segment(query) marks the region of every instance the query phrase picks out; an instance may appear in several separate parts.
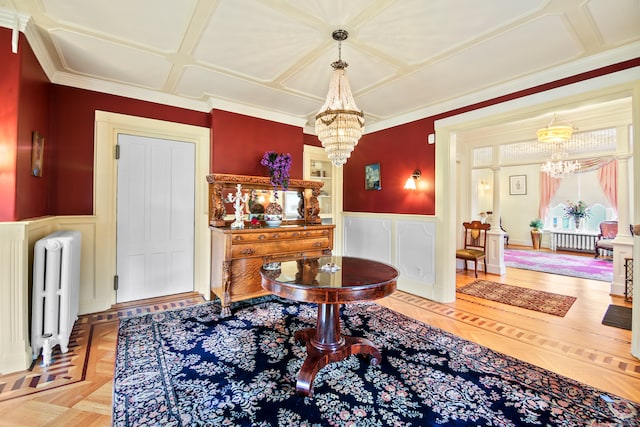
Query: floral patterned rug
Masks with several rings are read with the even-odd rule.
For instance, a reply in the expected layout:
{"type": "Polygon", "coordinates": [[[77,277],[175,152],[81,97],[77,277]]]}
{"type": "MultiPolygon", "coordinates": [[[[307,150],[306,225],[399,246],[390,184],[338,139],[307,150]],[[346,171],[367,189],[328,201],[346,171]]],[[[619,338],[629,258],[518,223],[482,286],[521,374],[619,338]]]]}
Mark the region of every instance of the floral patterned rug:
{"type": "Polygon", "coordinates": [[[373,303],[350,304],[342,309],[343,333],[368,337],[381,348],[383,356],[380,366],[371,366],[356,355],[321,369],[314,382],[314,398],[298,397],[295,392],[295,378],[305,356],[305,349],[294,342],[294,331],[315,324],[316,307],[269,296],[232,304],[232,316],[220,319],[220,303],[216,301],[182,309],[162,312],[121,320],[118,338],[113,403],[113,426],[167,425],[176,426],[431,426],[499,425],[504,426],[532,426],[637,425],[640,420],[640,405],[593,388],[462,339],[373,303]]]}
{"type": "Polygon", "coordinates": [[[482,298],[518,307],[554,315],[560,317],[564,317],[575,301],[576,297],[542,291],[484,280],[476,280],[459,288],[458,287],[457,292],[482,298]]]}
{"type": "Polygon", "coordinates": [[[613,280],[613,263],[611,259],[605,258],[595,258],[592,256],[587,256],[564,254],[553,252],[529,250],[505,249],[504,254],[505,266],[542,272],[601,281],[610,282],[613,280]]]}

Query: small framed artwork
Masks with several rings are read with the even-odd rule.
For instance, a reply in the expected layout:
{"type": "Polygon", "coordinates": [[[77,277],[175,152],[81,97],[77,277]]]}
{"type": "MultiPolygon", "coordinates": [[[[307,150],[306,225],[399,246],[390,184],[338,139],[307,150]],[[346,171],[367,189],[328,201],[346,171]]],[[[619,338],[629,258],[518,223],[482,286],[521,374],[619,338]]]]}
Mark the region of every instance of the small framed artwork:
{"type": "Polygon", "coordinates": [[[526,175],[514,175],[509,177],[510,181],[509,182],[509,195],[527,195],[527,190],[526,175]]]}
{"type": "Polygon", "coordinates": [[[32,160],[31,164],[32,172],[31,170],[32,175],[38,177],[42,177],[43,159],[44,137],[37,132],[35,130],[32,135],[32,160]]]}
{"type": "Polygon", "coordinates": [[[365,168],[365,190],[381,190],[380,170],[380,166],[379,162],[374,164],[366,165],[365,168]]]}

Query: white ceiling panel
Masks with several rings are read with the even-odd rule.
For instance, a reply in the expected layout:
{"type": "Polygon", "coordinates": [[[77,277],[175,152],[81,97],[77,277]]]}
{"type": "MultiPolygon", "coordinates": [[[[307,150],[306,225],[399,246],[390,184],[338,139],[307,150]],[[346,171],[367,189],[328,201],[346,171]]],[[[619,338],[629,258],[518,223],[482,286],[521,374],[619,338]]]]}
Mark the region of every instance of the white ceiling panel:
{"type": "Polygon", "coordinates": [[[596,24],[604,40],[607,45],[616,45],[631,40],[637,39],[640,26],[640,1],[636,0],[616,0],[612,2],[611,0],[592,0],[586,3],[593,20],[596,24]]]}
{"type": "Polygon", "coordinates": [[[62,62],[65,66],[65,70],[96,78],[155,89],[162,89],[172,64],[164,57],[150,52],[129,47],[77,33],[61,30],[53,30],[51,34],[52,40],[59,52],[62,62]]]}
{"type": "Polygon", "coordinates": [[[402,0],[391,4],[383,13],[371,19],[358,30],[358,38],[366,40],[369,45],[389,56],[396,57],[409,64],[416,64],[489,34],[496,29],[503,27],[538,8],[542,2],[538,0],[521,0],[517,1],[507,0],[492,1],[489,8],[486,2],[472,0],[402,0]]]}
{"type": "Polygon", "coordinates": [[[640,0],[193,0],[0,0],[0,25],[12,27],[11,23],[30,17],[24,31],[51,82],[89,88],[103,87],[111,93],[160,102],[169,98],[174,105],[208,111],[212,106],[291,123],[306,122],[305,131],[313,131],[314,116],[326,95],[332,63],[338,58],[338,44],[330,37],[334,29],[346,29],[350,35],[341,48],[357,105],[364,110],[368,130],[396,124],[404,117],[468,105],[564,77],[569,70],[575,74],[640,57],[640,0]]]}
{"type": "MultiPolygon", "coordinates": [[[[383,81],[394,77],[399,69],[379,57],[370,55],[350,45],[342,46],[342,59],[349,64],[347,70],[352,90],[354,94],[360,93],[365,89],[383,81]],[[358,64],[353,66],[350,64],[358,64]]],[[[283,82],[285,88],[304,93],[324,99],[327,92],[331,75],[333,69],[331,64],[338,59],[338,51],[337,46],[331,44],[331,49],[325,52],[315,60],[283,82]]]]}
{"type": "Polygon", "coordinates": [[[290,7],[308,15],[307,19],[315,21],[328,28],[334,29],[346,24],[357,20],[358,16],[364,13],[375,13],[381,8],[386,8],[386,2],[367,0],[307,0],[303,1],[297,0],[287,0],[286,2],[290,7]]]}
{"type": "Polygon", "coordinates": [[[89,33],[100,33],[118,39],[168,52],[177,50],[190,21],[194,8],[196,0],[182,0],[178,1],[166,0],[120,0],[98,1],[76,0],[42,0],[44,13],[51,19],[65,25],[81,29],[89,33]]]}
{"type": "Polygon", "coordinates": [[[360,95],[362,102],[361,108],[370,104],[375,105],[379,96],[387,98],[387,106],[376,105],[376,110],[383,117],[391,117],[399,111],[407,112],[416,109],[428,99],[430,103],[437,104],[451,99],[451,93],[462,95],[503,83],[512,78],[522,76],[529,72],[542,70],[556,65],[580,54],[580,47],[566,30],[563,20],[558,16],[549,15],[541,18],[493,38],[473,47],[446,58],[428,67],[419,69],[415,73],[388,84],[373,93],[360,95]],[[412,85],[416,89],[409,93],[402,89],[406,85],[412,85]],[[529,46],[526,50],[521,48],[522,44],[529,46]],[[403,97],[395,96],[402,90],[403,97]],[[486,52],[493,52],[489,57],[486,52]],[[474,64],[473,68],[467,65],[474,64]]]}
{"type": "Polygon", "coordinates": [[[265,82],[270,82],[295,64],[300,58],[327,41],[326,35],[303,23],[289,19],[287,15],[278,10],[251,0],[236,0],[232,2],[221,2],[209,24],[203,32],[202,37],[194,53],[195,59],[213,67],[252,77],[265,82]]]}
{"type": "Polygon", "coordinates": [[[303,112],[298,118],[305,116],[316,107],[317,102],[283,91],[274,91],[261,85],[196,66],[186,67],[180,80],[175,89],[181,95],[196,98],[203,96],[211,98],[211,102],[214,106],[218,100],[231,101],[236,101],[248,106],[255,107],[270,104],[274,111],[290,114],[292,109],[303,112]]]}

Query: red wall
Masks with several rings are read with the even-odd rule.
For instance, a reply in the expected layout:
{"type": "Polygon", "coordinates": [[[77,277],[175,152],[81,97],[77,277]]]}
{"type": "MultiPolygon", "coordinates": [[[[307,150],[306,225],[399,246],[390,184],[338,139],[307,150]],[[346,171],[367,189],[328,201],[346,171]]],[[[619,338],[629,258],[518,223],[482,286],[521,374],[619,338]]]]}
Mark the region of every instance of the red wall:
{"type": "MultiPolygon", "coordinates": [[[[16,193],[16,167],[17,147],[19,92],[20,56],[11,52],[11,31],[0,27],[0,64],[2,64],[0,71],[0,221],[14,221],[16,217],[15,207],[16,193]]],[[[20,45],[26,44],[20,38],[20,45]]]]}
{"type": "Polygon", "coordinates": [[[209,127],[209,114],[190,110],[80,89],[57,85],[52,85],[51,136],[56,148],[53,154],[54,180],[51,191],[51,215],[89,215],[93,213],[93,191],[94,135],[95,111],[99,110],[205,127],[209,127]]]}
{"type": "Polygon", "coordinates": [[[427,145],[427,135],[433,132],[433,122],[429,120],[422,120],[387,129],[363,136],[344,168],[344,182],[343,207],[345,211],[434,215],[435,211],[434,189],[435,169],[435,145],[427,145]],[[365,164],[380,163],[381,190],[365,190],[365,164]],[[420,169],[422,175],[415,190],[404,190],[404,185],[415,169],[420,169]]]}
{"type": "Polygon", "coordinates": [[[425,147],[428,133],[433,133],[435,121],[444,118],[533,94],[627,69],[640,66],[640,57],[631,60],[576,75],[496,98],[388,129],[365,135],[361,139],[344,168],[343,205],[345,211],[413,214],[416,213],[430,215],[435,213],[433,202],[435,194],[433,182],[435,175],[435,146],[425,147]],[[380,163],[382,187],[380,191],[368,191],[364,189],[364,164],[380,163]],[[419,168],[423,175],[421,184],[428,183],[428,187],[415,191],[403,190],[404,183],[414,168],[419,168]]]}
{"type": "Polygon", "coordinates": [[[322,145],[317,136],[308,134],[303,134],[303,144],[308,145],[322,147],[322,145]]]}
{"type": "Polygon", "coordinates": [[[49,191],[52,180],[51,154],[55,149],[55,145],[49,136],[50,114],[50,84],[34,53],[26,41],[21,38],[20,43],[21,70],[20,79],[19,119],[17,141],[18,151],[17,155],[15,216],[17,220],[42,216],[49,214],[49,191]],[[42,177],[32,176],[32,138],[34,130],[38,132],[44,139],[42,177]]]}
{"type": "Polygon", "coordinates": [[[216,173],[223,173],[264,176],[268,176],[267,169],[259,163],[266,151],[275,151],[279,153],[289,153],[292,157],[292,163],[290,177],[294,179],[303,179],[303,136],[301,128],[293,126],[219,110],[215,110],[211,112],[212,118],[212,171],[216,173]]]}

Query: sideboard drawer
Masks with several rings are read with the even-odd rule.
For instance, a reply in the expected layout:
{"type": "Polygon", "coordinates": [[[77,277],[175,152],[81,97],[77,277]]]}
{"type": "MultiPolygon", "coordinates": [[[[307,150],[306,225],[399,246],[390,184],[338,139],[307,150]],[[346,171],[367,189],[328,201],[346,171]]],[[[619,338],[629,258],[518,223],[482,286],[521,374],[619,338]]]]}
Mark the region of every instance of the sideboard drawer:
{"type": "Polygon", "coordinates": [[[272,240],[284,240],[317,237],[329,237],[330,231],[326,229],[317,230],[315,229],[293,230],[288,231],[284,230],[275,230],[277,231],[270,230],[267,232],[256,229],[256,232],[234,234],[232,237],[232,243],[233,245],[251,242],[266,242],[272,240]]]}
{"type": "Polygon", "coordinates": [[[284,253],[301,251],[331,249],[331,243],[329,237],[318,237],[316,238],[308,238],[296,240],[273,240],[262,243],[246,243],[234,244],[231,249],[231,255],[232,259],[252,257],[260,257],[277,253],[284,253]]]}

